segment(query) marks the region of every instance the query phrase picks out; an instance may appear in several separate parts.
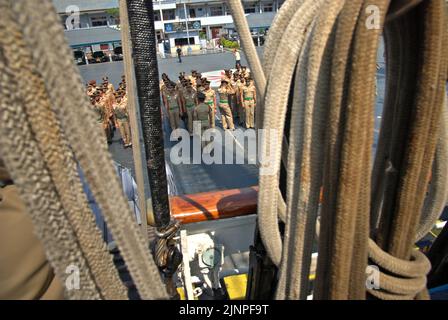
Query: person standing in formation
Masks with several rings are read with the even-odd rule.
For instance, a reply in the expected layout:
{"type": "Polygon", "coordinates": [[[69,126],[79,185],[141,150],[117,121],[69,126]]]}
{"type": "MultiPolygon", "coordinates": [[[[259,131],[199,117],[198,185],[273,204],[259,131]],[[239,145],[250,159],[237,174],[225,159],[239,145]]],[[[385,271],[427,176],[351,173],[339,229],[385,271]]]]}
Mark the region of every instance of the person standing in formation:
{"type": "Polygon", "coordinates": [[[240,75],[236,83],[238,95],[237,94],[238,99],[238,103],[239,125],[242,126],[245,124],[245,118],[246,118],[244,101],[243,96],[243,89],[245,85],[245,78],[241,75],[240,75]]]}
{"type": "Polygon", "coordinates": [[[209,119],[210,123],[210,128],[215,128],[215,122],[216,104],[217,106],[216,99],[216,94],[214,90],[210,88],[210,82],[206,80],[204,87],[204,91],[203,92],[205,96],[205,103],[209,105],[210,109],[210,115],[209,119]]]}
{"type": "Polygon", "coordinates": [[[179,94],[176,89],[175,83],[169,82],[167,85],[167,92],[166,96],[167,104],[167,108],[169,116],[169,120],[170,124],[172,130],[175,130],[179,128],[180,124],[180,109],[181,103],[180,99],[179,94]]]}
{"type": "Polygon", "coordinates": [[[197,71],[192,69],[191,74],[188,78],[190,81],[193,88],[196,88],[196,81],[197,71]]]}
{"type": "Polygon", "coordinates": [[[228,130],[226,129],[234,130],[233,116],[229,103],[230,95],[234,93],[233,89],[231,87],[228,82],[230,81],[226,78],[221,80],[221,85],[218,90],[219,94],[220,109],[222,120],[223,129],[228,130]]]}
{"type": "Polygon", "coordinates": [[[106,76],[104,84],[105,89],[106,101],[106,102],[109,114],[109,119],[111,120],[112,126],[112,130],[113,130],[118,127],[118,124],[115,117],[113,110],[113,106],[115,103],[115,90],[112,84],[108,82],[108,78],[106,76]]]}
{"type": "MultiPolygon", "coordinates": [[[[198,105],[195,107],[194,112],[194,119],[200,122],[201,132],[200,131],[200,136],[202,136],[203,132],[208,129],[209,129],[210,123],[210,109],[211,109],[210,105],[206,104],[205,102],[205,98],[206,98],[204,93],[198,93],[197,95],[198,105]]],[[[204,147],[205,143],[203,140],[201,143],[202,148],[204,147]]]]}
{"type": "Polygon", "coordinates": [[[95,120],[102,133],[103,134],[105,143],[107,142],[106,121],[106,109],[104,103],[101,98],[100,94],[98,94],[91,100],[91,104],[96,116],[95,120]]]}
{"type": "Polygon", "coordinates": [[[111,117],[112,109],[110,103],[109,105],[109,100],[106,93],[106,88],[104,85],[100,87],[99,92],[99,103],[102,107],[104,111],[103,124],[107,140],[108,143],[112,143],[112,140],[113,132],[110,121],[111,117]]]}
{"type": "Polygon", "coordinates": [[[254,118],[256,103],[256,90],[254,85],[252,79],[248,78],[245,85],[242,90],[242,99],[244,103],[246,118],[245,124],[247,129],[252,128],[254,129],[254,118]]]}
{"type": "Polygon", "coordinates": [[[185,107],[187,115],[187,127],[191,137],[193,134],[193,126],[194,114],[194,110],[198,103],[197,98],[196,92],[193,88],[191,82],[188,80],[186,80],[186,86],[183,93],[183,104],[185,107]]]}
{"type": "Polygon", "coordinates": [[[229,101],[232,112],[233,118],[235,124],[235,120],[238,116],[238,111],[237,92],[237,88],[236,75],[235,73],[232,75],[230,75],[229,80],[229,86],[232,88],[233,92],[229,97],[229,101]]]}
{"type": "Polygon", "coordinates": [[[184,101],[183,97],[186,87],[186,83],[185,72],[181,72],[179,75],[179,79],[176,85],[176,89],[179,95],[180,107],[180,117],[184,123],[187,119],[187,112],[184,101]]]}
{"type": "Polygon", "coordinates": [[[87,94],[91,99],[95,95],[97,91],[96,82],[97,81],[93,80],[89,82],[87,86],[87,94]]]}
{"type": "Polygon", "coordinates": [[[242,76],[246,79],[250,77],[250,73],[246,66],[242,66],[241,71],[242,76]]]}
{"type": "Polygon", "coordinates": [[[113,106],[113,110],[123,142],[123,147],[126,148],[132,146],[131,137],[131,132],[129,122],[129,116],[127,108],[127,99],[124,99],[124,96],[118,95],[115,102],[113,106]]]}

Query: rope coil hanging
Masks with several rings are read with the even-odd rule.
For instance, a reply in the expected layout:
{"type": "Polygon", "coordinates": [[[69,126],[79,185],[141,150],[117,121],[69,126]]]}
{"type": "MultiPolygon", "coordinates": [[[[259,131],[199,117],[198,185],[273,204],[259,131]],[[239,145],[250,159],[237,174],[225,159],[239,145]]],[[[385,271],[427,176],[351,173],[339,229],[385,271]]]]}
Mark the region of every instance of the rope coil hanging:
{"type": "MultiPolygon", "coordinates": [[[[369,229],[383,247],[382,255],[389,253],[400,265],[409,261],[414,238],[419,237],[435,222],[446,201],[447,171],[441,163],[446,156],[446,142],[438,129],[443,108],[444,83],[446,76],[446,59],[441,56],[442,48],[446,47],[445,1],[400,1],[380,0],[328,1],[286,0],[273,22],[265,45],[263,67],[261,71],[240,0],[230,0],[229,4],[246,54],[255,79],[261,79],[258,89],[262,107],[259,112],[263,129],[277,129],[277,142],[284,135],[285,123],[289,121],[289,143],[270,145],[268,135],[260,141],[262,152],[270,151],[274,174],[265,175],[261,166],[258,206],[258,223],[262,239],[269,256],[281,271],[276,298],[303,299],[308,295],[308,281],[311,251],[314,238],[320,187],[323,186],[317,274],[314,292],[315,299],[361,299],[366,297],[365,274],[369,255],[374,258],[381,254],[369,238],[369,229]],[[373,143],[376,59],[379,41],[384,29],[387,55],[387,84],[382,131],[372,175],[371,147],[373,143]],[[416,235],[430,173],[439,136],[441,137],[434,169],[437,174],[431,186],[418,234],[416,235]],[[287,170],[286,199],[277,196],[281,161],[287,170]],[[380,189],[374,189],[391,172],[398,172],[393,180],[380,189]],[[380,28],[369,28],[367,21],[373,10],[380,28]],[[278,228],[279,217],[287,225],[283,235],[278,228]],[[389,146],[388,153],[395,153],[394,158],[385,155],[384,142],[389,146]],[[394,108],[408,113],[402,117],[393,112],[394,108]],[[286,119],[287,109],[291,109],[291,119],[286,119]],[[289,149],[286,162],[283,148],[289,149]],[[382,222],[376,231],[376,219],[382,222]],[[390,230],[383,229],[385,225],[392,226],[390,230]]],[[[405,281],[385,273],[380,274],[386,288],[394,294],[376,295],[381,298],[423,298],[428,264],[415,277],[405,281]]]]}
{"type": "MultiPolygon", "coordinates": [[[[53,146],[48,143],[48,154],[43,145],[50,141],[45,128],[39,141],[35,142],[38,127],[25,118],[26,112],[20,112],[20,107],[28,102],[30,95],[26,96],[21,87],[12,87],[19,78],[11,71],[23,62],[12,54],[6,57],[4,53],[14,46],[16,39],[9,40],[8,33],[22,38],[34,73],[46,88],[44,97],[49,103],[47,114],[55,117],[66,140],[60,139],[65,150],[70,149],[84,171],[86,179],[120,250],[141,297],[145,299],[168,298],[156,266],[124,196],[109,154],[100,132],[93,122],[94,116],[84,92],[79,72],[71,59],[71,51],[66,42],[59,18],[50,1],[19,1],[1,0],[2,14],[10,18],[10,23],[2,23],[2,61],[0,106],[2,119],[0,145],[3,159],[31,212],[38,235],[43,241],[50,262],[61,279],[65,277],[65,269],[71,262],[79,266],[81,273],[81,289],[67,292],[69,298],[125,298],[124,287],[119,281],[109,257],[104,253],[92,254],[90,246],[105,246],[100,242],[91,243],[81,238],[90,232],[93,224],[72,226],[76,213],[73,207],[65,206],[71,219],[64,215],[65,198],[58,198],[58,194],[70,193],[82,200],[85,195],[79,195],[79,178],[74,175],[74,164],[68,164],[72,171],[62,169],[67,165],[61,157],[50,158],[53,146]],[[59,174],[66,173],[76,184],[70,192],[63,189],[67,185],[66,176],[58,176],[53,168],[60,168],[59,174]],[[47,50],[48,46],[59,49],[57,51],[47,50]],[[81,258],[84,254],[87,260],[85,264],[81,258]],[[114,194],[114,201],[109,197],[114,194]]],[[[26,81],[28,87],[34,85],[26,81]]]]}

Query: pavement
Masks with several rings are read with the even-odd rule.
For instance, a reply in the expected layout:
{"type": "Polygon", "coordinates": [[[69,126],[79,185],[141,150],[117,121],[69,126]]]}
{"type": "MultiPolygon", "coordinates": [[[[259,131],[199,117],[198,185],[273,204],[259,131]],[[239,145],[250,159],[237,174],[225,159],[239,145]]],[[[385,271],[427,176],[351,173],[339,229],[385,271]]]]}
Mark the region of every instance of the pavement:
{"type": "MultiPolygon", "coordinates": [[[[159,77],[162,73],[166,73],[172,80],[177,80],[179,73],[183,71],[190,74],[191,70],[196,70],[199,72],[205,72],[217,70],[235,68],[235,60],[232,53],[228,52],[210,54],[186,56],[182,57],[182,63],[177,62],[177,58],[167,58],[158,60],[159,72],[159,77]]],[[[118,61],[116,62],[110,62],[79,66],[82,77],[86,83],[90,80],[95,80],[100,83],[103,76],[108,76],[110,82],[117,86],[120,81],[123,74],[123,61],[118,61]]],[[[241,61],[242,65],[247,65],[247,61],[243,53],[241,55],[241,61]]],[[[264,48],[258,46],[257,51],[261,57],[264,48]]]]}
{"type": "MultiPolygon", "coordinates": [[[[258,184],[258,168],[252,164],[248,164],[247,151],[243,143],[235,142],[234,132],[226,131],[227,136],[231,138],[216,144],[216,150],[221,150],[222,154],[235,157],[245,157],[245,164],[207,164],[203,162],[199,164],[175,164],[170,161],[170,153],[180,141],[171,141],[168,120],[165,113],[163,118],[165,157],[172,172],[177,194],[189,194],[209,191],[248,187],[258,184]]],[[[159,74],[166,73],[172,80],[177,79],[179,72],[184,71],[188,73],[194,70],[201,72],[234,68],[234,56],[228,52],[203,55],[187,56],[182,58],[182,63],[177,62],[177,58],[168,58],[158,60],[159,74]]],[[[110,62],[79,67],[81,75],[85,82],[93,79],[100,83],[103,76],[108,76],[110,82],[117,86],[123,73],[123,62],[110,62]]],[[[377,81],[378,93],[375,114],[375,139],[372,152],[374,154],[378,137],[381,120],[382,105],[384,101],[385,77],[385,70],[383,53],[384,48],[382,43],[378,55],[378,63],[380,67],[377,74],[377,81]]],[[[109,148],[115,161],[128,168],[134,173],[132,149],[123,149],[118,129],[109,148]]],[[[219,110],[216,117],[217,132],[225,136],[221,123],[219,110]]],[[[248,65],[244,54],[241,54],[242,65],[248,65]]],[[[259,54],[261,57],[263,48],[257,48],[259,54]]],[[[249,141],[254,142],[253,138],[249,141]]]]}

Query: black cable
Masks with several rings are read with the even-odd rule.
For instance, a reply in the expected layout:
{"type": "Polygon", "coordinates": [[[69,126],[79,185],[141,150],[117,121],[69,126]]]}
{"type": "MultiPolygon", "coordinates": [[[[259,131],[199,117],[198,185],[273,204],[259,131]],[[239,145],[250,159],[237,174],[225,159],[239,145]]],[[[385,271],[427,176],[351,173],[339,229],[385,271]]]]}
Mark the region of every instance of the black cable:
{"type": "Polygon", "coordinates": [[[168,226],[170,222],[170,215],[164,152],[163,134],[161,116],[159,81],[157,60],[156,53],[156,41],[152,0],[127,0],[130,32],[132,45],[135,74],[142,127],[143,137],[145,146],[147,166],[155,223],[157,228],[162,229],[168,226]]]}

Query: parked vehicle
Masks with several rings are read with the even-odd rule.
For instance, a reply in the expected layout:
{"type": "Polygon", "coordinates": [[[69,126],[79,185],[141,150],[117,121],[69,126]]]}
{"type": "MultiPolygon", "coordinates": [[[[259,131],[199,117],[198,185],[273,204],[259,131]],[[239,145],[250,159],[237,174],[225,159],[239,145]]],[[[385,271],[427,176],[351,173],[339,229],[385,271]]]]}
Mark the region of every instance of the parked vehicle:
{"type": "Polygon", "coordinates": [[[92,57],[93,58],[89,59],[89,63],[99,63],[108,62],[109,60],[108,56],[102,51],[95,51],[94,53],[93,51],[92,57]]]}
{"type": "Polygon", "coordinates": [[[112,57],[112,60],[115,61],[119,61],[123,60],[123,55],[122,48],[121,46],[119,47],[114,48],[114,53],[112,57]]]}
{"type": "Polygon", "coordinates": [[[85,65],[86,63],[86,61],[85,56],[83,51],[79,50],[75,51],[74,52],[74,59],[78,66],[79,65],[85,65]]]}

